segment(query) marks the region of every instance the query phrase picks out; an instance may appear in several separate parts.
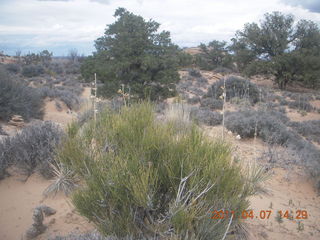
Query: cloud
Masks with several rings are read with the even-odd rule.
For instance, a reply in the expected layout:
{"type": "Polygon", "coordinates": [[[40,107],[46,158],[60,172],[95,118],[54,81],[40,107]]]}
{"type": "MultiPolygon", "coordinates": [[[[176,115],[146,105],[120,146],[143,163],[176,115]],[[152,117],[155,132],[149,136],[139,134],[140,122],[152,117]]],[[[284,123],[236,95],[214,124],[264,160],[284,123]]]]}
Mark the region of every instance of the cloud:
{"type": "Polygon", "coordinates": [[[110,0],[89,0],[92,2],[97,2],[103,4],[110,4],[110,0]]]}
{"type": "Polygon", "coordinates": [[[296,0],[283,0],[284,3],[295,6],[300,6],[309,10],[312,12],[320,13],[320,1],[318,0],[302,0],[304,1],[296,0]]]}
{"type": "Polygon", "coordinates": [[[215,39],[229,41],[234,35],[235,31],[242,28],[246,22],[257,22],[266,12],[279,11],[294,14],[298,19],[306,18],[320,23],[320,14],[308,10],[300,6],[286,3],[290,0],[270,0],[266,1],[248,0],[230,0],[226,1],[214,0],[136,0],[119,0],[115,1],[109,0],[27,0],[0,0],[0,49],[10,54],[14,54],[15,50],[20,48],[26,51],[37,49],[41,50],[47,48],[56,54],[60,55],[67,52],[72,47],[81,48],[85,54],[89,54],[93,51],[94,40],[103,35],[106,25],[115,22],[113,15],[117,7],[124,7],[129,11],[142,16],[146,19],[153,19],[161,24],[160,29],[170,31],[173,42],[182,47],[187,46],[198,46],[201,42],[206,43],[215,39]]]}
{"type": "Polygon", "coordinates": [[[37,1],[48,2],[67,2],[72,0],[39,0],[37,1]]]}

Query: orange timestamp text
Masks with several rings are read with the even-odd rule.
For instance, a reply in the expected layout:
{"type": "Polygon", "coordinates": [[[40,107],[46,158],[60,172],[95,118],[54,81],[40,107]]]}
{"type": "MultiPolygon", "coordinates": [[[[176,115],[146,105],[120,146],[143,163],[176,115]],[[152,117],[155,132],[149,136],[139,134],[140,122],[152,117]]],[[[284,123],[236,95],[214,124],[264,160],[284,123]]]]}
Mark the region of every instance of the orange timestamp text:
{"type": "MultiPolygon", "coordinates": [[[[224,219],[232,217],[233,218],[237,217],[243,219],[269,219],[273,214],[273,210],[262,210],[258,211],[250,210],[244,210],[238,214],[237,215],[235,211],[223,210],[214,210],[216,211],[211,211],[212,217],[211,215],[211,219],[224,219]]],[[[300,219],[300,220],[304,219],[308,219],[308,214],[307,210],[297,210],[294,212],[290,210],[286,210],[284,211],[280,210],[276,212],[279,218],[294,219],[300,219]]]]}

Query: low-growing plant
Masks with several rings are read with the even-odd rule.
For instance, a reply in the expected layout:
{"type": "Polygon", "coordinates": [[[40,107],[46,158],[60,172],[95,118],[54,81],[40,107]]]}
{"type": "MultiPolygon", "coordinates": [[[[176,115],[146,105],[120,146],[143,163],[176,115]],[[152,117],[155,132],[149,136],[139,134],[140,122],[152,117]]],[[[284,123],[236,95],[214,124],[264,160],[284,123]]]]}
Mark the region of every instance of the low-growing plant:
{"type": "Polygon", "coordinates": [[[200,102],[201,98],[198,96],[194,96],[187,98],[187,103],[192,104],[196,104],[200,102]]]}
{"type": "Polygon", "coordinates": [[[0,180],[4,178],[9,175],[6,170],[10,166],[7,158],[6,157],[6,152],[9,150],[6,147],[6,139],[0,139],[0,180]]]}
{"type": "MultiPolygon", "coordinates": [[[[226,96],[226,101],[228,101],[232,98],[236,97],[240,98],[244,98],[248,99],[251,103],[255,103],[259,101],[260,95],[259,89],[256,85],[252,83],[248,80],[240,77],[234,76],[229,76],[225,78],[226,96]]],[[[213,97],[217,99],[221,98],[221,97],[223,93],[224,81],[225,80],[221,79],[215,83],[210,87],[206,96],[211,97],[213,97]]]]}
{"type": "Polygon", "coordinates": [[[51,161],[53,162],[49,162],[49,165],[52,171],[52,172],[54,179],[52,184],[51,184],[45,189],[44,194],[46,197],[51,195],[55,196],[58,192],[62,192],[66,195],[68,195],[74,191],[78,185],[78,180],[73,170],[69,169],[68,167],[63,164],[59,163],[55,161],[51,161]]]}
{"type": "Polygon", "coordinates": [[[195,95],[196,96],[201,96],[205,95],[205,92],[201,89],[198,87],[192,86],[188,88],[187,91],[195,95]]]}
{"type": "Polygon", "coordinates": [[[198,77],[202,77],[201,73],[198,69],[190,68],[192,69],[188,69],[188,72],[190,76],[200,78],[198,77]]]}
{"type": "Polygon", "coordinates": [[[7,71],[12,73],[17,74],[21,71],[21,66],[19,64],[13,63],[9,63],[11,64],[6,64],[5,67],[7,71]]]}
{"type": "Polygon", "coordinates": [[[32,65],[27,65],[23,66],[22,73],[23,76],[28,77],[33,77],[38,76],[45,73],[45,70],[43,66],[39,64],[38,65],[30,64],[32,65]]]}
{"type": "Polygon", "coordinates": [[[16,165],[25,175],[30,176],[33,172],[37,171],[46,178],[52,177],[52,170],[49,163],[53,161],[55,148],[59,143],[63,135],[63,131],[54,123],[47,121],[45,122],[31,125],[23,129],[22,131],[11,137],[7,137],[4,141],[0,142],[0,147],[3,151],[0,156],[0,162],[5,162],[5,166],[16,165]]]}
{"type": "Polygon", "coordinates": [[[301,101],[297,100],[299,101],[294,101],[288,102],[288,104],[289,108],[301,110],[308,112],[312,111],[313,109],[314,111],[314,108],[308,101],[300,100],[301,101]]]}
{"type": "MultiPolygon", "coordinates": [[[[67,236],[59,236],[51,237],[47,240],[117,240],[116,238],[110,237],[105,237],[103,236],[99,233],[95,231],[95,232],[79,234],[75,233],[68,234],[67,236]]],[[[128,238],[126,239],[122,239],[125,240],[134,240],[129,238],[128,238]]],[[[140,239],[143,240],[145,239],[140,239]]]]}
{"type": "Polygon", "coordinates": [[[270,111],[254,110],[247,109],[234,112],[227,112],[225,122],[226,128],[238,134],[243,138],[253,138],[256,132],[257,136],[262,138],[265,141],[271,144],[285,144],[290,136],[286,126],[283,122],[287,121],[287,117],[279,112],[274,111],[270,111]]]}
{"type": "Polygon", "coordinates": [[[222,110],[223,106],[223,100],[219,99],[211,98],[203,98],[201,101],[201,107],[205,107],[210,109],[213,110],[222,110]]]}
{"type": "Polygon", "coordinates": [[[231,209],[238,213],[248,207],[247,197],[256,193],[261,173],[251,174],[247,172],[238,164],[231,164],[230,148],[225,142],[209,140],[196,126],[191,124],[183,130],[169,119],[163,122],[156,120],[152,106],[148,103],[141,103],[122,107],[119,113],[106,108],[95,121],[91,121],[81,128],[74,125],[69,131],[69,138],[62,144],[58,155],[60,162],[74,170],[85,184],[73,194],[72,201],[79,213],[92,221],[103,235],[118,237],[122,239],[129,237],[135,239],[158,237],[174,239],[222,239],[227,233],[235,230],[240,223],[238,216],[218,221],[213,224],[209,213],[214,210],[231,209]]]}
{"type": "Polygon", "coordinates": [[[213,126],[220,125],[222,122],[222,114],[209,110],[211,109],[203,108],[195,108],[197,109],[193,109],[190,114],[191,114],[191,118],[195,121],[200,124],[204,124],[209,126],[213,126]]]}
{"type": "Polygon", "coordinates": [[[320,120],[309,120],[311,121],[297,122],[290,122],[289,125],[291,127],[297,131],[300,134],[310,140],[320,143],[320,120]]]}
{"type": "Polygon", "coordinates": [[[8,75],[6,71],[0,68],[0,118],[7,121],[14,115],[20,115],[26,120],[33,118],[42,118],[43,114],[42,108],[43,104],[42,100],[36,89],[27,86],[22,83],[17,81],[13,79],[8,75]]]}

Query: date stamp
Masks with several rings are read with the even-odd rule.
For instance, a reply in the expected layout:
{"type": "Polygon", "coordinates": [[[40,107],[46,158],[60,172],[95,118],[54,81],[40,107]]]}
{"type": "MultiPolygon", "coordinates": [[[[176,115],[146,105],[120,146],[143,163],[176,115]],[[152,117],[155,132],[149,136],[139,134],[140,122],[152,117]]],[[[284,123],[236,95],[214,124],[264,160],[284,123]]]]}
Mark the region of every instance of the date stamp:
{"type": "Polygon", "coordinates": [[[276,213],[278,218],[285,219],[297,219],[299,220],[308,219],[308,214],[307,210],[298,210],[294,211],[290,210],[281,211],[283,210],[275,211],[274,211],[270,209],[268,210],[262,210],[258,211],[250,210],[244,210],[239,213],[234,212],[236,211],[223,210],[219,210],[211,211],[211,219],[226,219],[231,217],[233,218],[237,217],[241,219],[269,219],[276,213]]]}

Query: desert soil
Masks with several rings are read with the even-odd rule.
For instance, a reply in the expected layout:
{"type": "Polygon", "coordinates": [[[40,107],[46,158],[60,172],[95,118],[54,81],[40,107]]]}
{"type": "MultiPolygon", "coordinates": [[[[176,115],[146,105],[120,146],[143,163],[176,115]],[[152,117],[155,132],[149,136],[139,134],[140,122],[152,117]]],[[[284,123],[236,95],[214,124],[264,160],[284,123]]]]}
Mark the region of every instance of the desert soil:
{"type": "MultiPolygon", "coordinates": [[[[247,225],[249,240],[262,240],[293,239],[316,240],[320,239],[320,199],[316,192],[312,182],[301,167],[293,165],[287,165],[287,167],[274,166],[268,169],[269,178],[264,184],[269,194],[256,196],[251,198],[251,208],[256,216],[263,210],[272,210],[269,220],[256,218],[243,220],[247,225]],[[307,210],[309,219],[300,220],[294,219],[293,220],[285,219],[280,224],[275,218],[277,210],[287,211],[307,210]]],[[[32,223],[32,211],[38,205],[45,204],[57,210],[55,215],[45,218],[45,222],[48,226],[47,231],[36,239],[45,240],[50,236],[63,235],[73,232],[84,232],[92,230],[93,226],[76,212],[71,203],[69,198],[59,194],[52,198],[44,198],[43,192],[51,182],[35,174],[30,177],[26,181],[22,181],[24,177],[14,172],[12,176],[0,181],[0,240],[19,240],[32,223]]],[[[245,164],[255,164],[266,165],[266,159],[257,159],[268,147],[260,140],[239,140],[231,133],[226,133],[226,138],[234,147],[233,155],[245,164]]],[[[70,112],[62,103],[62,110],[58,111],[55,106],[55,102],[46,100],[44,120],[51,120],[65,126],[74,119],[77,113],[70,112]]],[[[320,119],[320,114],[309,113],[304,118],[294,110],[287,114],[293,121],[300,121],[320,119]]],[[[204,131],[211,137],[221,137],[222,127],[203,127],[204,131]]],[[[217,81],[218,77],[209,72],[204,72],[203,76],[208,78],[210,84],[217,81]]],[[[90,89],[86,88],[82,97],[88,102],[90,94],[90,89]]],[[[17,130],[4,126],[12,135],[17,130]]],[[[268,87],[272,84],[267,82],[268,87]]]]}

